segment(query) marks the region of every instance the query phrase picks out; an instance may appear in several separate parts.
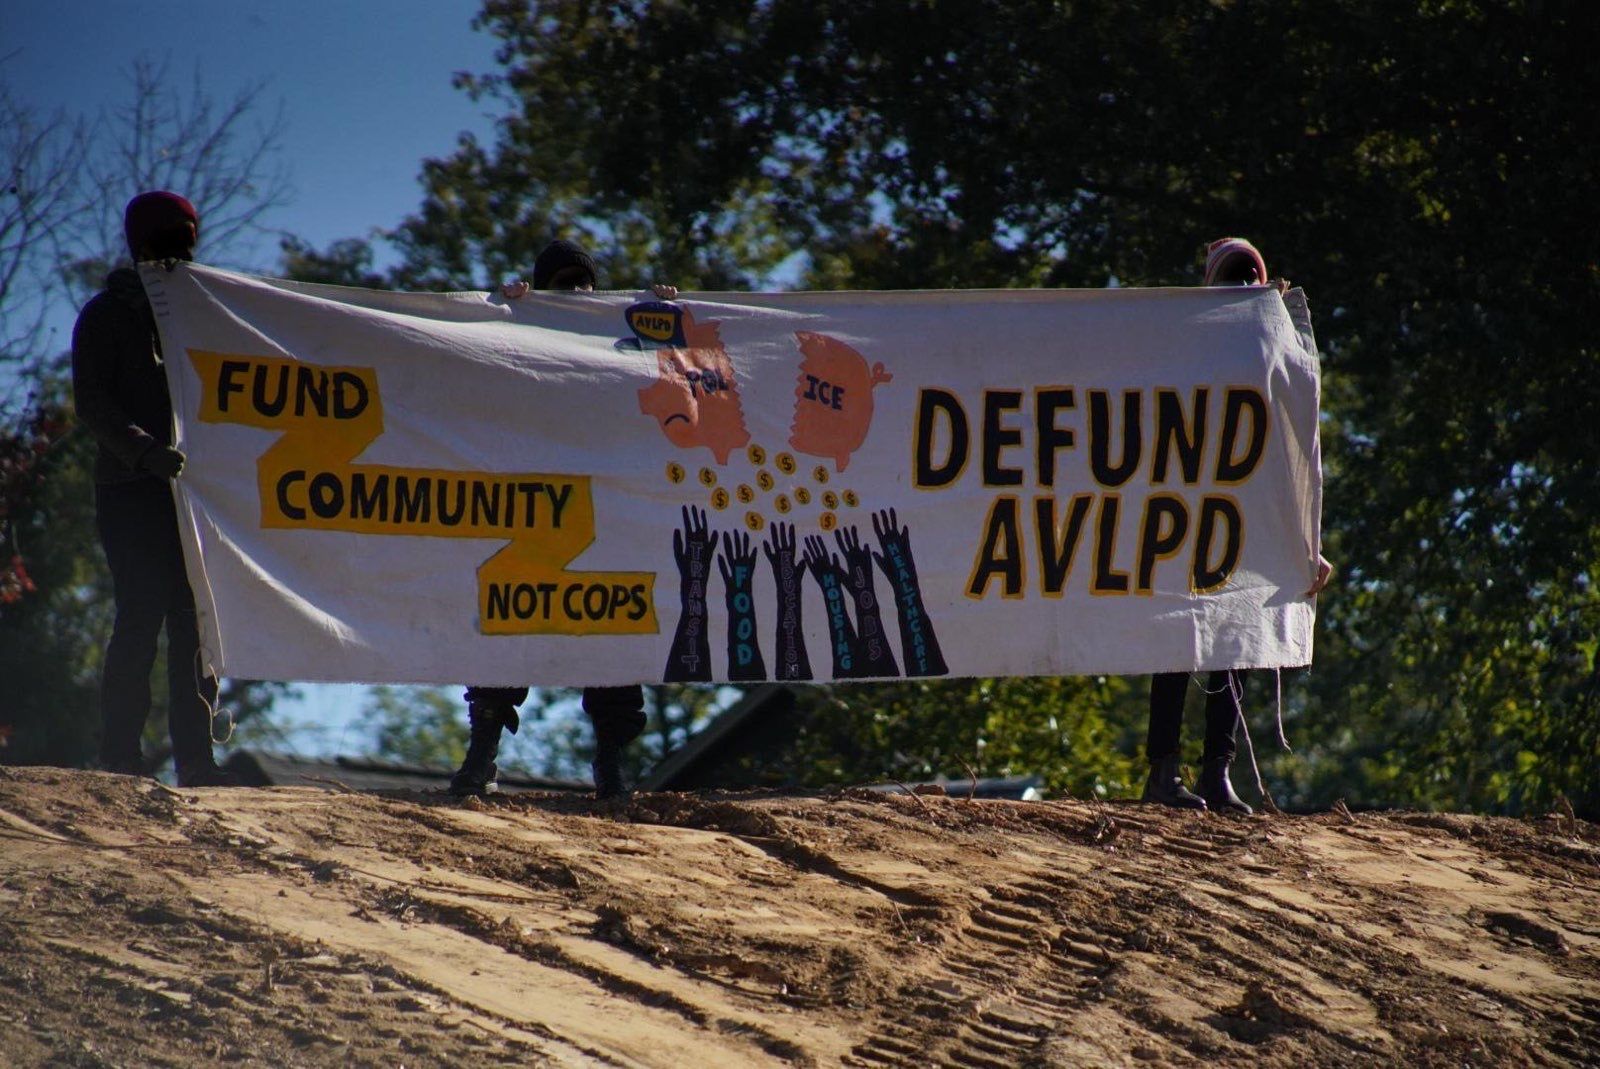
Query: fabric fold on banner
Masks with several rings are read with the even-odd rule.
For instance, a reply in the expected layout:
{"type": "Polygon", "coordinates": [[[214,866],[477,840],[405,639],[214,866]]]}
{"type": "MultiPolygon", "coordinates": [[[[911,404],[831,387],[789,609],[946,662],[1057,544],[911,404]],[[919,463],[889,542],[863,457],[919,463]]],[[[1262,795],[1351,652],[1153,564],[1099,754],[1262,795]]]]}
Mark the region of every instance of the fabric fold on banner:
{"type": "Polygon", "coordinates": [[[1321,503],[1318,361],[1303,294],[1266,288],[690,294],[670,302],[635,293],[413,294],[302,284],[184,264],[141,268],[158,322],[186,469],[176,488],[207,655],[218,670],[242,678],[491,685],[791,681],[1119,673],[1309,664],[1321,503]]]}

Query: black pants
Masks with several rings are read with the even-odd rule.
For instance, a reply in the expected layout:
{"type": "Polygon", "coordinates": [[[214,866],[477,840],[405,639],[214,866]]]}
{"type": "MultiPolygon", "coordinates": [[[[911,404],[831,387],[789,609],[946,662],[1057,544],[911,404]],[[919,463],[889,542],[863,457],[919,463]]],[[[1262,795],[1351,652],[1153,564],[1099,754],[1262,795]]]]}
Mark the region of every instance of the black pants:
{"type": "MultiPolygon", "coordinates": [[[[1206,730],[1203,760],[1224,759],[1232,762],[1237,753],[1235,734],[1243,713],[1240,702],[1245,676],[1244,670],[1225,670],[1210,672],[1206,688],[1206,730]]],[[[1187,673],[1162,673],[1152,676],[1146,753],[1152,763],[1179,752],[1183,712],[1190,678],[1187,673]]]]}
{"type": "Polygon", "coordinates": [[[102,728],[101,755],[103,763],[125,765],[139,759],[140,740],[151,706],[150,677],[163,624],[167,633],[168,717],[175,762],[180,771],[212,764],[211,711],[218,694],[217,679],[202,673],[194,596],[186,574],[172,491],[164,481],[148,478],[131,482],[96,486],[97,525],[113,581],[116,610],[115,623],[105,656],[101,695],[102,728]]]}
{"type": "MultiPolygon", "coordinates": [[[[643,687],[639,685],[585,687],[582,693],[582,707],[592,722],[598,741],[612,741],[620,734],[628,735],[619,744],[629,741],[637,732],[637,726],[644,703],[643,687]]],[[[528,697],[528,688],[474,686],[466,688],[465,699],[469,705],[485,705],[495,707],[516,707],[528,697]]]]}

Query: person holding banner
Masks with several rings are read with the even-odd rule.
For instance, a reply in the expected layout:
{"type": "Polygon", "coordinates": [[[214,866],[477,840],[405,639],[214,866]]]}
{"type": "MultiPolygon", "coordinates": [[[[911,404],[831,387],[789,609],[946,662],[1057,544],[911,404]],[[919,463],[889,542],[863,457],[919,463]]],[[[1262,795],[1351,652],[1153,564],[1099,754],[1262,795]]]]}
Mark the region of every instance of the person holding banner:
{"type": "MultiPolygon", "coordinates": [[[[188,580],[171,482],[181,474],[186,457],[173,443],[173,414],[156,321],[138,272],[120,267],[107,277],[104,290],[86,303],[75,324],[72,347],[72,376],[76,412],[99,444],[94,471],[97,527],[113,581],[116,615],[103,666],[101,694],[102,732],[97,765],[105,771],[136,775],[148,772],[140,741],[151,706],[150,677],[163,625],[167,636],[168,717],[177,782],[184,787],[235,784],[234,778],[215,764],[210,724],[219,686],[201,655],[194,595],[188,580]]],[[[192,261],[198,238],[199,216],[188,199],[165,190],[137,194],[125,208],[125,236],[134,261],[192,261]]]]}
{"type": "MultiPolygon", "coordinates": [[[[1146,750],[1151,769],[1141,800],[1179,808],[1246,814],[1254,810],[1236,795],[1228,774],[1237,752],[1236,731],[1243,718],[1242,702],[1246,672],[1240,668],[1210,672],[1206,687],[1206,732],[1200,773],[1195,792],[1187,789],[1179,772],[1182,718],[1190,676],[1180,671],[1152,675],[1149,703],[1150,711],[1146,750]]],[[[1203,286],[1266,285],[1269,278],[1262,253],[1248,240],[1232,237],[1219,239],[1208,246],[1203,286]]],[[[1333,566],[1319,554],[1316,579],[1304,596],[1313,597],[1328,584],[1333,566]]],[[[1280,290],[1288,287],[1280,280],[1280,290]]]]}
{"type": "MultiPolygon", "coordinates": [[[[463,764],[451,780],[450,792],[459,797],[488,794],[496,789],[498,747],[502,728],[516,734],[520,721],[517,708],[527,697],[529,688],[469,686],[464,693],[469,712],[469,745],[463,764]]],[[[604,799],[626,794],[621,765],[622,752],[642,731],[645,724],[643,688],[638,685],[583,688],[582,705],[595,731],[595,752],[592,769],[597,797],[604,799]]],[[[590,255],[575,243],[557,239],[546,246],[535,259],[532,290],[593,291],[597,282],[596,264],[590,255]]],[[[517,280],[501,287],[504,298],[518,299],[530,292],[529,282],[517,280]]],[[[657,298],[669,301],[678,294],[675,287],[659,284],[651,288],[657,298]]]]}

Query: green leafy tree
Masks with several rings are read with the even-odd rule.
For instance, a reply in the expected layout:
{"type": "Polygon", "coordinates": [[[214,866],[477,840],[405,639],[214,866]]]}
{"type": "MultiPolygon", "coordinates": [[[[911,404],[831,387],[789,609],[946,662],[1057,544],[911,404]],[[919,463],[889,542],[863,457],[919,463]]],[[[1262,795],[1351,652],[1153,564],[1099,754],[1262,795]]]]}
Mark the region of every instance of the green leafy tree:
{"type": "Polygon", "coordinates": [[[358,722],[370,735],[375,754],[385,758],[424,766],[456,767],[465,756],[469,731],[457,704],[442,688],[379,685],[371,688],[358,722]]]}
{"type": "MultiPolygon", "coordinates": [[[[476,99],[506,108],[492,145],[465,138],[453,155],[423,165],[424,205],[398,228],[399,282],[465,286],[523,272],[541,243],[558,232],[593,242],[619,285],[661,274],[687,287],[752,285],[781,264],[806,284],[825,287],[1196,284],[1204,241],[1226,233],[1246,233],[1317,302],[1325,372],[1326,535],[1341,581],[1324,599],[1316,671],[1284,689],[1286,722],[1300,749],[1265,766],[1279,802],[1403,804],[1530,812],[1565,794],[1583,813],[1600,814],[1599,500],[1600,394],[1588,311],[1600,295],[1600,238],[1585,177],[1597,171],[1599,70],[1582,46],[1594,19],[1577,0],[1376,5],[1360,0],[1060,4],[1038,0],[919,4],[704,0],[679,3],[487,0],[478,23],[501,39],[500,71],[460,79],[476,99]]],[[[1104,725],[1143,720],[1137,701],[1091,685],[1064,695],[1000,682],[884,692],[859,716],[860,734],[830,739],[883,757],[897,736],[937,739],[943,724],[960,724],[959,739],[915,751],[975,754],[986,686],[1034,720],[1065,704],[1104,725]]],[[[1029,763],[1065,786],[1136,779],[1136,730],[1096,730],[1123,758],[1035,738],[997,768],[1029,763]]],[[[1256,710],[1277,702],[1270,678],[1253,682],[1256,710]]],[[[818,748],[814,775],[847,775],[818,748]]]]}

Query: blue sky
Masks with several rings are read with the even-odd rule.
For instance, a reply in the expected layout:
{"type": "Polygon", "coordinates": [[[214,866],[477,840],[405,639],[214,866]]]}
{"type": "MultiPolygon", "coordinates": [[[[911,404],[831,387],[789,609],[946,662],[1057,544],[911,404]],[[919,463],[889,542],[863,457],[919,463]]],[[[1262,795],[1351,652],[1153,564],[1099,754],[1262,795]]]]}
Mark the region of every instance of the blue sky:
{"type": "MultiPolygon", "coordinates": [[[[254,4],[168,0],[115,1],[84,5],[23,2],[0,5],[0,71],[22,99],[47,113],[59,109],[90,116],[125,99],[128,66],[137,56],[171,60],[170,73],[187,85],[197,65],[207,90],[221,100],[249,85],[264,81],[263,103],[284,106],[287,128],[283,141],[295,191],[293,202],[266,222],[319,244],[393,225],[419,204],[417,173],[424,157],[447,155],[464,129],[486,138],[493,124],[486,111],[450,84],[455,71],[483,72],[493,68],[494,39],[470,28],[477,3],[407,0],[379,4],[365,0],[280,0],[254,4]]],[[[257,261],[265,269],[276,262],[276,241],[264,238],[255,249],[231,250],[233,259],[257,261]]]]}
{"type": "MultiPolygon", "coordinates": [[[[266,83],[261,99],[269,111],[282,102],[287,127],[282,141],[295,192],[291,203],[264,222],[318,245],[393,225],[420,203],[416,177],[423,158],[449,154],[464,129],[487,139],[493,125],[485,110],[451,85],[453,72],[493,70],[494,39],[470,28],[478,4],[445,0],[320,0],[274,0],[253,4],[151,0],[72,4],[19,0],[0,5],[0,74],[22,101],[47,114],[58,110],[91,117],[124,101],[133,59],[170,60],[170,74],[188,85],[197,67],[207,91],[221,101],[258,82],[266,83]]],[[[295,720],[324,725],[323,733],[296,732],[291,742],[304,753],[359,751],[359,734],[348,727],[364,692],[363,687],[304,687],[305,698],[283,711],[295,720]]],[[[278,261],[276,236],[264,235],[248,246],[229,250],[228,261],[270,272],[278,261]]],[[[64,328],[70,329],[72,309],[62,309],[64,328]]]]}

